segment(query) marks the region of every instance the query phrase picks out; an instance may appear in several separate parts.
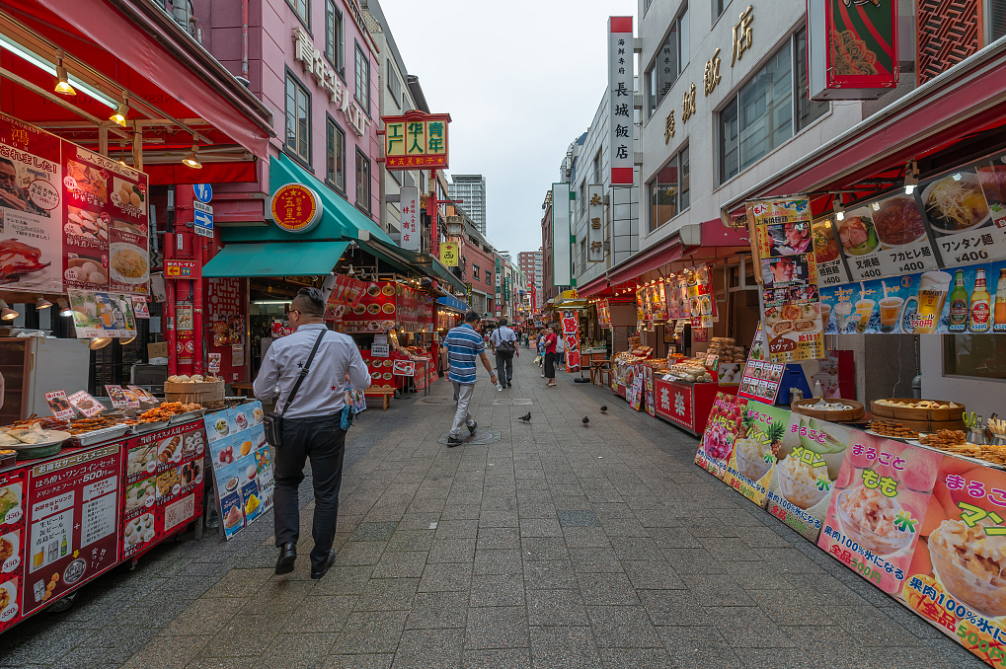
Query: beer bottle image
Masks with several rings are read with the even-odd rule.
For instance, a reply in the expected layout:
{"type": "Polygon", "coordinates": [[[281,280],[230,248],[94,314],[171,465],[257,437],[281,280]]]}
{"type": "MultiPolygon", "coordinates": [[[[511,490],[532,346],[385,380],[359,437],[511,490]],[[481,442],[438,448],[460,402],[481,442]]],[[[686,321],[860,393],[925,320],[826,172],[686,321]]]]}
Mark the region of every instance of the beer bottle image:
{"type": "Polygon", "coordinates": [[[964,284],[963,270],[957,269],[955,279],[955,286],[949,297],[950,301],[949,320],[948,331],[953,332],[964,332],[967,330],[969,314],[969,300],[967,291],[964,284]]]}
{"type": "Polygon", "coordinates": [[[996,293],[994,308],[994,318],[993,331],[998,332],[1006,332],[1006,268],[1000,270],[996,293]]]}
{"type": "Polygon", "coordinates": [[[970,333],[983,333],[990,332],[992,311],[991,296],[987,289],[984,268],[978,268],[976,276],[975,286],[971,296],[970,333]]]}
{"type": "Polygon", "coordinates": [[[60,556],[62,557],[66,555],[68,546],[66,541],[65,530],[62,536],[62,540],[60,548],[60,556]]]}

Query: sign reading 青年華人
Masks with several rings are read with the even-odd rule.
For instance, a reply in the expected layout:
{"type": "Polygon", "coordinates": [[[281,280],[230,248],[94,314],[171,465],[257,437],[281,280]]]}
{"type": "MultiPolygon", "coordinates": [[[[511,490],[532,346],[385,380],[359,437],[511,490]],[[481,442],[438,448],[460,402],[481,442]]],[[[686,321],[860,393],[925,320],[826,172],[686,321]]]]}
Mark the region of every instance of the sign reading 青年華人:
{"type": "Polygon", "coordinates": [[[277,226],[288,232],[298,234],[305,233],[315,226],[322,218],[323,208],[319,195],[312,189],[302,184],[293,183],[282,186],[275,191],[271,199],[270,208],[273,220],[277,226]]]}
{"type": "Polygon", "coordinates": [[[386,168],[390,170],[407,170],[433,168],[445,169],[449,167],[448,152],[448,127],[451,119],[449,114],[427,114],[413,110],[403,116],[381,117],[384,124],[385,162],[386,168]]]}

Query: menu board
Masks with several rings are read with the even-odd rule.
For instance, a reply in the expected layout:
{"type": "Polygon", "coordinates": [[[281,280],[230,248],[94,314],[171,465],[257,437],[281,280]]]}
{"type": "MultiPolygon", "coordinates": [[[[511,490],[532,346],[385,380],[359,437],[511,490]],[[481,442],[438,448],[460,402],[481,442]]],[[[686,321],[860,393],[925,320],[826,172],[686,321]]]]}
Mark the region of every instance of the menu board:
{"type": "Polygon", "coordinates": [[[748,402],[745,398],[718,392],[712,408],[695,457],[695,463],[702,467],[718,478],[723,479],[727,472],[727,465],[733,453],[735,441],[742,432],[742,421],[748,402]]]}
{"type": "Polygon", "coordinates": [[[847,260],[851,281],[859,281],[899,275],[938,268],[936,255],[914,196],[900,193],[862,204],[845,212],[842,219],[835,221],[840,241],[847,260]]]}
{"type": "Polygon", "coordinates": [[[337,275],[327,302],[325,320],[330,321],[337,321],[341,320],[346,311],[354,309],[366,292],[368,283],[343,275],[337,275]]]}
{"type": "Polygon", "coordinates": [[[26,523],[25,504],[27,469],[21,469],[0,474],[0,631],[7,629],[20,619],[23,611],[21,593],[24,582],[22,565],[24,544],[26,540],[26,523]]]}
{"type": "Polygon", "coordinates": [[[643,378],[644,384],[644,403],[646,412],[651,416],[656,416],[655,388],[654,385],[654,369],[649,365],[642,365],[643,378]]]}
{"type": "Polygon", "coordinates": [[[598,318],[598,323],[600,327],[609,328],[611,327],[610,313],[610,309],[608,300],[601,300],[595,304],[598,318]]]}
{"type": "Polygon", "coordinates": [[[955,172],[919,186],[917,192],[921,209],[930,225],[945,268],[984,261],[1006,260],[1006,166],[999,157],[955,172]]]}
{"type": "Polygon", "coordinates": [[[0,141],[4,157],[0,162],[0,254],[0,281],[7,290],[62,293],[69,288],[142,294],[149,292],[149,275],[147,175],[9,116],[0,115],[0,141]]]}
{"type": "Polygon", "coordinates": [[[748,360],[745,364],[742,376],[739,394],[750,399],[761,401],[771,404],[775,403],[785,367],[785,363],[771,363],[766,361],[748,360]]]}
{"type": "Polygon", "coordinates": [[[326,311],[326,318],[339,322],[338,330],[349,333],[380,332],[394,330],[399,327],[409,332],[432,331],[435,311],[433,297],[393,281],[368,282],[354,306],[336,304],[326,311]]]}
{"type": "Polygon", "coordinates": [[[840,246],[832,219],[822,219],[812,223],[812,233],[819,284],[821,287],[846,283],[850,281],[849,274],[841,255],[840,246]]]}
{"type": "Polygon", "coordinates": [[[754,219],[762,277],[763,325],[771,362],[789,362],[818,358],[824,355],[823,328],[819,305],[817,265],[815,252],[812,246],[811,211],[809,198],[804,195],[747,202],[748,215],[754,219]]]}
{"type": "Polygon", "coordinates": [[[581,362],[579,328],[579,320],[577,311],[563,311],[561,321],[563,341],[565,348],[565,366],[566,372],[574,372],[579,371],[581,362]]]}
{"type": "Polygon", "coordinates": [[[256,401],[203,416],[209,445],[215,486],[224,537],[228,540],[273,507],[274,493],[273,470],[269,448],[264,434],[262,402],[256,401]]]}
{"type": "Polygon", "coordinates": [[[130,296],[122,294],[73,290],[69,290],[68,294],[73,312],[73,319],[76,332],[78,338],[91,338],[104,337],[123,338],[136,336],[137,332],[130,296]]]}
{"type": "Polygon", "coordinates": [[[24,534],[23,597],[21,608],[24,616],[45,607],[48,601],[80,586],[117,564],[120,514],[119,489],[123,443],[119,442],[39,464],[31,469],[28,482],[27,527],[24,534]]]}
{"type": "Polygon", "coordinates": [[[821,288],[821,313],[825,320],[825,333],[933,334],[956,333],[1006,333],[1006,260],[957,268],[948,271],[938,270],[841,286],[821,288]]]}
{"type": "Polygon", "coordinates": [[[119,546],[119,560],[125,560],[140,554],[202,513],[204,477],[204,454],[206,446],[206,436],[201,421],[192,422],[132,437],[127,441],[123,475],[121,538],[119,546]]]}

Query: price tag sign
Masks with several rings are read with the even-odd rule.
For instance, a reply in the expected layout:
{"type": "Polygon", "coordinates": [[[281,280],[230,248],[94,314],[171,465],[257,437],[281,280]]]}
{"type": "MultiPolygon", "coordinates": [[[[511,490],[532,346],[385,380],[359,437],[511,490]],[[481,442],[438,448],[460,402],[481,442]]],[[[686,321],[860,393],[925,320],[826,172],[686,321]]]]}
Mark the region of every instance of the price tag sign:
{"type": "Polygon", "coordinates": [[[121,386],[115,385],[106,385],[105,388],[107,396],[109,397],[114,408],[119,409],[124,409],[129,408],[129,402],[121,386]]]}
{"type": "Polygon", "coordinates": [[[47,392],[43,395],[49,407],[55,417],[64,420],[73,419],[75,412],[68,399],[64,389],[56,391],[47,392]]]}
{"type": "Polygon", "coordinates": [[[219,374],[220,370],[222,355],[221,353],[209,353],[208,358],[208,370],[211,374],[215,375],[219,374]]]}
{"type": "Polygon", "coordinates": [[[70,404],[82,414],[88,418],[94,417],[104,410],[104,406],[93,397],[85,391],[79,391],[67,398],[70,404]]]}

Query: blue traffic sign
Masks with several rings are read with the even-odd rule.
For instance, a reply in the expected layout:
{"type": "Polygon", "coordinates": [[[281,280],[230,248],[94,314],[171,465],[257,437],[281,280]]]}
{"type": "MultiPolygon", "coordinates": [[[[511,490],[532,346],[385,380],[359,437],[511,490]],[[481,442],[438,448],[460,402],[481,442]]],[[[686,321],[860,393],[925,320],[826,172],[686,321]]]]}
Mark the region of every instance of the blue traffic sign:
{"type": "Polygon", "coordinates": [[[211,184],[195,184],[193,187],[195,197],[201,202],[206,203],[212,202],[213,192],[211,184]]]}
{"type": "Polygon", "coordinates": [[[194,211],[194,232],[199,235],[209,237],[213,237],[213,214],[198,210],[194,211]]]}

